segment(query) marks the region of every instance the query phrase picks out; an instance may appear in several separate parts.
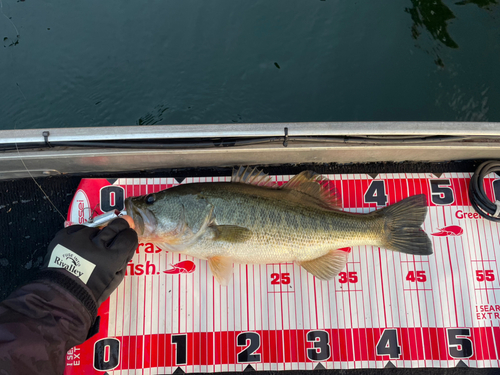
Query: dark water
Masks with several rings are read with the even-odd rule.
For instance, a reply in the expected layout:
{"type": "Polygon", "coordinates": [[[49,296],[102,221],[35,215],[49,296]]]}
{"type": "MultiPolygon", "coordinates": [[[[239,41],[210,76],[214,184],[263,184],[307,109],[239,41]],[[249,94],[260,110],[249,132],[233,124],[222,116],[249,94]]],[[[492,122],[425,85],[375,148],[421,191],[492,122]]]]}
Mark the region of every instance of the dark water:
{"type": "Polygon", "coordinates": [[[444,1],[440,0],[377,1],[265,0],[252,1],[216,0],[71,1],[53,0],[0,0],[0,129],[159,124],[312,121],[390,121],[394,120],[463,121],[500,121],[500,7],[497,0],[444,1]]]}

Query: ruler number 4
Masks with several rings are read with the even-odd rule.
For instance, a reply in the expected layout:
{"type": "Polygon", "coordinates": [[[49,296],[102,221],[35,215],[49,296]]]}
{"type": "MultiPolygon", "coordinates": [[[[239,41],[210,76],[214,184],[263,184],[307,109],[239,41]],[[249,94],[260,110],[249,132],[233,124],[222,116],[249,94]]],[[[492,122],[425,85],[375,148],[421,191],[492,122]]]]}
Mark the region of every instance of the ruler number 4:
{"type": "Polygon", "coordinates": [[[382,334],[376,346],[376,354],[379,356],[389,355],[389,358],[394,359],[399,359],[401,354],[401,348],[398,341],[397,329],[385,329],[382,334]]]}
{"type": "Polygon", "coordinates": [[[365,203],[376,203],[377,206],[383,206],[388,202],[388,197],[386,193],[384,181],[382,180],[373,180],[364,195],[364,199],[365,203]]]}

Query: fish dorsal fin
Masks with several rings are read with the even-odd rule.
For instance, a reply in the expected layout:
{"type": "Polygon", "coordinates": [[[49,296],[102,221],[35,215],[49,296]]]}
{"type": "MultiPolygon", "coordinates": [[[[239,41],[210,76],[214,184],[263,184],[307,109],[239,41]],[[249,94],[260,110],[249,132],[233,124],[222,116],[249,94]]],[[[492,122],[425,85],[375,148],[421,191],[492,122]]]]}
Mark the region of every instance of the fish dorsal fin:
{"type": "Polygon", "coordinates": [[[297,175],[296,175],[285,184],[281,186],[281,189],[297,191],[307,195],[316,199],[326,208],[335,209],[340,207],[341,203],[335,188],[327,185],[328,180],[322,177],[322,176],[311,171],[304,171],[297,175]]]}
{"type": "Polygon", "coordinates": [[[255,167],[253,168],[240,166],[240,169],[233,169],[231,181],[233,183],[240,183],[272,188],[277,188],[277,186],[269,175],[260,170],[255,167]]]}
{"type": "Polygon", "coordinates": [[[349,253],[339,249],[335,249],[330,251],[326,254],[320,257],[310,261],[300,262],[299,265],[306,269],[310,273],[316,277],[322,280],[331,280],[340,273],[345,266],[347,262],[349,253]]]}

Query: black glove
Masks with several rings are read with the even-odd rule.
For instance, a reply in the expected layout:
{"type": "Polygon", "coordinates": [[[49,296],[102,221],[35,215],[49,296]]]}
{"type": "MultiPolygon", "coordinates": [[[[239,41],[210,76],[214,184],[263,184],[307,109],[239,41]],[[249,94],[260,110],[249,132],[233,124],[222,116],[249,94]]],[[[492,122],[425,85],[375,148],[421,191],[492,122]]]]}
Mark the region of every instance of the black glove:
{"type": "MultiPolygon", "coordinates": [[[[61,230],[55,236],[48,248],[48,252],[41,270],[47,273],[62,273],[73,280],[73,284],[80,282],[86,285],[97,303],[97,308],[114,291],[123,280],[128,262],[131,260],[138,245],[138,239],[137,234],[124,219],[119,218],[114,220],[102,230],[80,225],[74,225],[61,230]]],[[[82,301],[86,306],[90,301],[82,301]]],[[[71,285],[69,289],[74,289],[75,285],[71,285]]],[[[79,295],[80,301],[83,297],[79,295]]],[[[60,280],[56,281],[61,284],[60,280]]]]}

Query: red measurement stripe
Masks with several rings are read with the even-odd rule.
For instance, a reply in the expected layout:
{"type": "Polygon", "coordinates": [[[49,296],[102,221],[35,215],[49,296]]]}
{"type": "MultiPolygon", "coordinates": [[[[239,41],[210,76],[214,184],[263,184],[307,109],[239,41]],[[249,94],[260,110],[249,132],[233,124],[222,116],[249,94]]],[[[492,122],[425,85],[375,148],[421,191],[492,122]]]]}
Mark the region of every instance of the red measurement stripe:
{"type": "MultiPolygon", "coordinates": [[[[118,337],[121,343],[121,365],[117,368],[124,370],[157,367],[176,367],[175,355],[171,355],[175,350],[175,346],[171,342],[171,334],[158,334],[145,337],[144,342],[142,336],[132,336],[118,337]],[[143,355],[148,350],[159,353],[158,357],[152,363],[148,360],[142,361],[143,355]],[[127,358],[128,353],[132,353],[131,358],[127,358]]],[[[224,365],[237,363],[237,354],[247,348],[236,346],[236,338],[240,331],[227,332],[187,333],[187,348],[196,348],[192,353],[186,353],[188,365],[224,365]]],[[[400,360],[459,360],[450,356],[447,344],[448,340],[446,328],[397,328],[401,353],[400,360]],[[421,346],[424,350],[415,351],[411,348],[416,344],[421,346]],[[429,340],[446,344],[441,346],[431,345],[429,340]],[[421,336],[425,338],[422,342],[421,336]]],[[[261,362],[272,363],[312,362],[306,355],[308,349],[313,349],[313,343],[305,341],[308,330],[287,330],[283,332],[288,337],[297,337],[289,341],[281,341],[281,330],[262,331],[261,338],[261,346],[254,352],[261,355],[261,362]],[[283,356],[276,348],[284,348],[286,352],[292,352],[303,353],[298,356],[288,355],[283,356]]],[[[391,359],[386,355],[377,357],[375,344],[379,339],[384,330],[375,328],[350,328],[346,329],[326,329],[331,338],[339,337],[346,345],[330,339],[331,355],[327,362],[354,361],[353,341],[360,339],[366,344],[356,360],[385,361],[391,359]]],[[[469,360],[497,360],[497,355],[494,345],[495,338],[500,336],[500,327],[477,327],[471,329],[470,339],[473,340],[474,354],[469,360]],[[484,350],[477,350],[481,345],[484,350]]]]}

